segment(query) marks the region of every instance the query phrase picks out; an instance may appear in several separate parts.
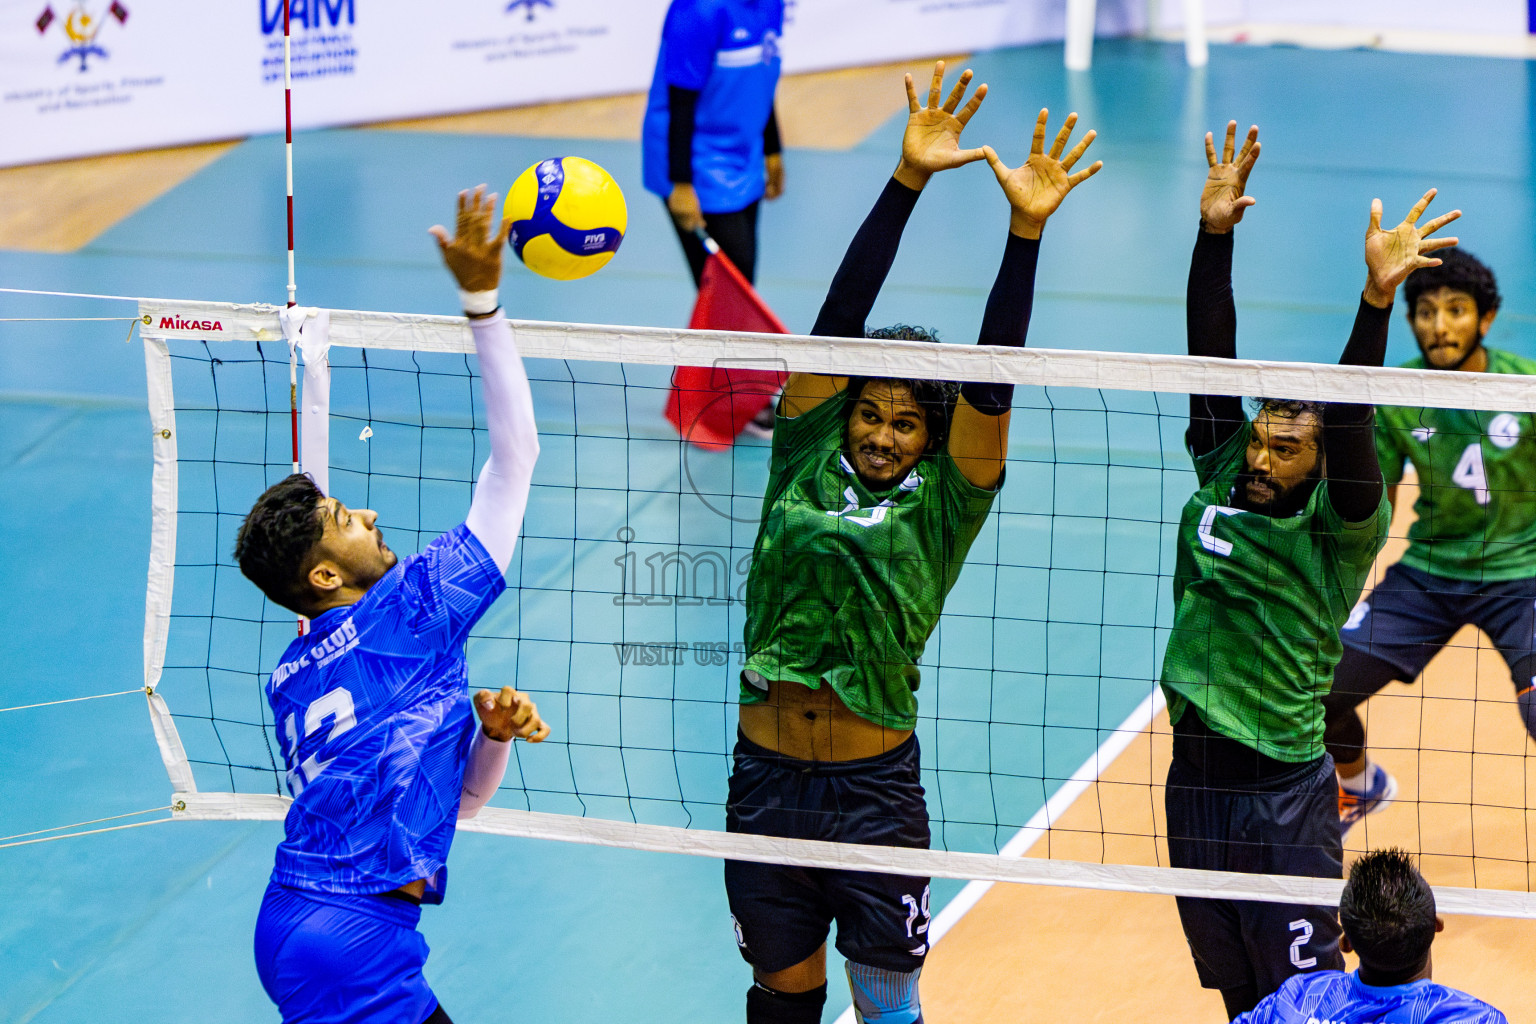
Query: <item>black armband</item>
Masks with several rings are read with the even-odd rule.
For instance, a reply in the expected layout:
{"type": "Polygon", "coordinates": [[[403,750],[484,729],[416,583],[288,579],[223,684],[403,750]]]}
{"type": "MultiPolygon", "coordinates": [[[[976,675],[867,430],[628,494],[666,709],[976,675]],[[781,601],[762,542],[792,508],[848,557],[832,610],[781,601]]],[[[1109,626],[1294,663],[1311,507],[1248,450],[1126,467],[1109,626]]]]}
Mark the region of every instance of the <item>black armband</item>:
{"type": "Polygon", "coordinates": [[[668,132],[668,179],[674,183],[692,183],[692,145],[695,132],[697,102],[700,92],[678,86],[668,86],[669,125],[668,132]]]}
{"type": "MultiPolygon", "coordinates": [[[[1040,239],[1026,239],[1009,232],[1003,258],[988,299],[978,340],[979,344],[1013,347],[1024,347],[1031,317],[1040,245],[1040,239]]],[[[1011,383],[967,382],[961,385],[961,394],[972,407],[985,415],[1000,416],[1010,411],[1015,388],[1011,383]]]]}
{"type": "Polygon", "coordinates": [[[978,412],[991,416],[999,416],[1010,412],[1015,386],[1011,383],[977,382],[966,382],[961,385],[960,394],[978,412]]]}
{"type": "Polygon", "coordinates": [[[921,193],[906,186],[893,177],[888,179],[874,206],[855,235],[834,277],[811,333],[818,336],[861,337],[865,334],[866,321],[895,257],[903,231],[921,193]]]}
{"type": "Polygon", "coordinates": [[[782,151],[782,143],[780,135],[780,130],[775,108],[771,106],[763,135],[763,149],[765,157],[779,155],[782,151]]]}

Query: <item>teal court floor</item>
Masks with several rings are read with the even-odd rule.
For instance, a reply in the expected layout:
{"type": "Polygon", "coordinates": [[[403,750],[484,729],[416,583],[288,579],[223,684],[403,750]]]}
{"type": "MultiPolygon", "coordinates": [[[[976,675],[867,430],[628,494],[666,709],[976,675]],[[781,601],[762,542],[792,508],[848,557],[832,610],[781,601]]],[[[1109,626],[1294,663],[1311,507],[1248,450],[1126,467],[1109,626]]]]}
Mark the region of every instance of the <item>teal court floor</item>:
{"type": "MultiPolygon", "coordinates": [[[[1536,354],[1531,64],[1499,60],[1217,46],[1204,73],[1185,68],[1178,47],[1127,41],[1100,43],[1093,72],[1069,76],[1055,46],[982,53],[972,64],[993,91],[966,136],[1021,161],[1036,109],[1079,110],[1106,170],[1070,197],[1045,236],[1031,346],[1172,353],[1183,349],[1182,296],[1204,165],[1200,136],[1232,119],[1260,125],[1264,147],[1235,261],[1242,356],[1332,362],[1344,342],[1362,280],[1361,241],[1371,198],[1381,196],[1393,221],[1430,185],[1466,214],[1454,231],[1499,272],[1506,305],[1490,343],[1536,354]]],[[[1014,418],[1010,482],[949,606],[924,691],[923,739],[936,840],[953,849],[994,850],[1151,690],[1167,611],[1167,528],[1193,479],[1179,460],[1181,399],[1051,393],[1014,418]]],[[[621,663],[620,649],[653,641],[739,638],[739,608],[620,607],[624,561],[699,543],[738,555],[751,548],[750,516],[703,516],[695,492],[725,497],[733,514],[760,492],[765,451],[759,443],[682,463],[659,409],[665,374],[652,368],[534,364],[545,443],[521,559],[522,593],[504,599],[470,650],[476,672],[512,671],[550,713],[567,746],[523,753],[497,804],[545,809],[594,813],[716,828],[731,714],[721,673],[621,663]]],[[[120,317],[119,321],[2,323],[0,337],[0,485],[6,495],[0,541],[2,707],[129,690],[140,684],[151,462],[141,346],[123,343],[133,308],[122,303],[0,294],[0,317],[120,317]]],[[[454,844],[450,900],[424,915],[429,979],[455,1020],[738,1020],[748,975],[734,948],[716,860],[462,835],[454,844]]],[[[11,892],[0,915],[0,1020],[24,1022],[273,1021],[252,966],[250,935],[281,827],[275,823],[182,823],[0,849],[11,892]]],[[[302,134],[296,141],[299,301],[328,307],[454,313],[455,295],[424,228],[451,217],[453,192],[483,180],[498,186],[543,156],[576,152],[610,168],[630,197],[630,232],[615,262],[585,282],[553,284],[509,265],[502,298],[515,317],[669,327],[687,322],[692,290],[660,203],[641,189],[637,145],[345,130],[302,134]]],[[[238,301],[282,301],[284,280],[282,140],[253,138],[78,252],[58,257],[0,251],[0,287],[238,301]]],[[[0,713],[7,795],[0,831],[6,837],[163,806],[170,792],[139,694],[0,713]]],[[[849,152],[791,151],[787,196],[763,210],[759,290],[792,330],[807,331],[844,247],[896,160],[899,117],[849,152]]],[[[973,340],[1006,230],[1006,207],[985,166],[938,176],[920,205],[872,321],[929,323],[955,344],[973,340]]],[[[453,513],[414,507],[379,483],[381,512],[419,543],[453,513]]],[[[163,691],[175,710],[217,700],[215,687],[169,673],[163,691]]],[[[337,485],[376,486],[362,468],[344,430],[333,447],[337,485]]],[[[200,785],[270,791],[270,777],[200,765],[200,785]]],[[[225,518],[201,540],[226,553],[245,496],[221,498],[225,518]]],[[[1388,360],[1411,356],[1412,336],[1396,317],[1388,360]]],[[[187,727],[194,758],[226,737],[187,727]]],[[[935,882],[936,910],[960,885],[935,882]]],[[[834,983],[827,1021],[848,1006],[834,983]]]]}

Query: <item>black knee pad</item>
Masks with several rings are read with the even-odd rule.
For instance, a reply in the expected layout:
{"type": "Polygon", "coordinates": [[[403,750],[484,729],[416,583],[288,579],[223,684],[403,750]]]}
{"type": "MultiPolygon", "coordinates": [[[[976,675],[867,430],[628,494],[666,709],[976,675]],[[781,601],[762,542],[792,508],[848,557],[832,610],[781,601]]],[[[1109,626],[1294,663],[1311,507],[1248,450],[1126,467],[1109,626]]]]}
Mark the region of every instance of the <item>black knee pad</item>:
{"type": "Polygon", "coordinates": [[[1326,748],[1336,764],[1349,764],[1359,759],[1364,752],[1366,736],[1363,722],[1354,707],[1340,708],[1330,707],[1325,700],[1326,717],[1324,739],[1326,748]]]}
{"type": "Polygon", "coordinates": [[[817,988],[802,993],[785,993],[754,983],[747,993],[747,1024],[820,1024],[823,1009],[827,996],[827,986],[825,982],[817,988]]]}

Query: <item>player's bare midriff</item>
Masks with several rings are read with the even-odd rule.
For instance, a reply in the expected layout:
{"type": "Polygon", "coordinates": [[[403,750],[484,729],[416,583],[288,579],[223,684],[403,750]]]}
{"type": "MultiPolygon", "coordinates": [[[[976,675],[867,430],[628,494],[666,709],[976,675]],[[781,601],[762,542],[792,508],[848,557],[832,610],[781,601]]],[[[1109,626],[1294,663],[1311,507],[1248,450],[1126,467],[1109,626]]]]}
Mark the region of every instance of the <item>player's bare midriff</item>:
{"type": "Polygon", "coordinates": [[[796,759],[814,761],[843,761],[874,757],[893,749],[912,735],[912,731],[888,728],[863,718],[847,707],[829,686],[812,689],[795,682],[771,681],[766,701],[740,707],[740,726],[745,737],[758,745],[796,759]]]}
{"type": "Polygon", "coordinates": [[[427,879],[423,878],[404,884],[394,891],[411,897],[419,903],[424,897],[427,881],[427,879]]]}

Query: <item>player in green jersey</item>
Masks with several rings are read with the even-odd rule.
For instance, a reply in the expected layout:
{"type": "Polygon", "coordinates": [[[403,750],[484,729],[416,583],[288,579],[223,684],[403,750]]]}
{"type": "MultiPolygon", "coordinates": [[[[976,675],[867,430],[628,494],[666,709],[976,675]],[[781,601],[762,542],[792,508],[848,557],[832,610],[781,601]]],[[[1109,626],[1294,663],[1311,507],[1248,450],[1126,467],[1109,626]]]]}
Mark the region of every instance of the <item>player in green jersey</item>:
{"type": "MultiPolygon", "coordinates": [[[[1341,651],[1336,631],[1360,593],[1372,562],[1384,542],[1390,513],[1377,463],[1371,405],[1264,400],[1250,422],[1238,397],[1192,395],[1187,442],[1200,485],[1181,514],[1174,585],[1175,617],[1160,676],[1175,736],[1166,793],[1170,863],[1177,867],[1332,877],[1342,873],[1342,838],[1335,809],[1337,788],[1331,760],[1324,750],[1321,699],[1341,651]]],[[[1180,897],[1177,905],[1202,985],[1220,990],[1230,1016],[1242,1014],[1296,972],[1342,967],[1334,908],[1180,897]]],[[[1210,171],[1201,198],[1201,223],[1189,276],[1187,317],[1190,355],[1234,358],[1237,321],[1231,287],[1233,230],[1254,200],[1244,192],[1259,151],[1256,126],[1234,157],[1236,122],[1232,122],[1219,160],[1210,134],[1205,137],[1210,171]]],[[[1381,202],[1374,200],[1365,240],[1367,280],[1341,364],[1382,365],[1388,320],[1397,286],[1417,267],[1439,263],[1423,254],[1456,243],[1425,237],[1457,216],[1458,211],[1415,226],[1434,194],[1432,190],[1392,229],[1381,228],[1381,202]]]]}
{"type": "MultiPolygon", "coordinates": [[[[926,849],[930,835],[914,730],[920,657],[1003,480],[1012,387],[972,382],[958,388],[935,381],[855,378],[792,374],[778,405],[769,476],[747,589],[746,661],[741,680],[740,729],[727,802],[727,829],[742,833],[926,849]]],[[[727,861],[724,876],[740,949],[755,973],[747,1001],[748,1024],[817,1024],[826,998],[826,942],[833,920],[859,1019],[904,1024],[922,1020],[916,981],[927,951],[928,878],[727,861]]],[[[958,137],[985,95],[984,85],[960,108],[971,73],[967,70],[942,105],[942,63],[936,66],[925,107],[907,77],[909,116],[898,167],[856,235],[832,282],[813,335],[932,341],[931,333],[907,326],[866,332],[866,322],[922,188],[934,173],[986,158],[1012,209],[1004,256],[984,314],[980,343],[1017,346],[1025,342],[1042,229],[1069,191],[1101,165],[1074,171],[1095,133],[1064,153],[1076,116],[1069,116],[1047,151],[1045,110],[1038,116],[1030,155],[1022,167],[1008,168],[990,148],[960,150],[958,137]]]]}
{"type": "MultiPolygon", "coordinates": [[[[1367,757],[1365,727],[1356,708],[1394,679],[1411,683],[1460,627],[1471,622],[1490,637],[1510,667],[1524,728],[1536,738],[1536,480],[1536,418],[1533,414],[1382,406],[1375,437],[1391,499],[1407,462],[1414,465],[1420,487],[1407,551],[1356,608],[1340,633],[1345,649],[1326,705],[1327,743],[1340,777],[1339,814],[1346,827],[1389,804],[1398,789],[1392,775],[1367,757]]],[[[1463,249],[1442,252],[1443,265],[1414,273],[1404,286],[1409,321],[1421,353],[1407,367],[1493,373],[1536,374],[1536,362],[1483,345],[1501,304],[1493,271],[1463,249]]]]}

